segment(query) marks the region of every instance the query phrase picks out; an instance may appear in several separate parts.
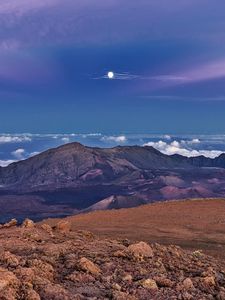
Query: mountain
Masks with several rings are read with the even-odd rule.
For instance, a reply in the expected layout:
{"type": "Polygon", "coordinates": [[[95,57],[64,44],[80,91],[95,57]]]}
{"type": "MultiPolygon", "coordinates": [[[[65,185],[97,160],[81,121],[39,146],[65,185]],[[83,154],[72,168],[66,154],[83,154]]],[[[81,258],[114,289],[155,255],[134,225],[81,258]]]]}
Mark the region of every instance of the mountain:
{"type": "Polygon", "coordinates": [[[0,218],[6,218],[13,213],[32,216],[36,214],[36,218],[43,218],[43,212],[45,216],[64,215],[80,212],[84,210],[92,210],[104,208],[118,208],[134,206],[151,202],[172,199],[200,197],[223,197],[225,193],[225,153],[214,159],[207,158],[203,156],[191,158],[176,155],[168,156],[149,146],[142,147],[138,146],[120,146],[112,148],[98,148],[86,147],[78,143],[73,143],[49,150],[28,159],[0,168],[0,210],[5,211],[5,202],[10,209],[0,218]],[[29,202],[34,204],[26,212],[26,204],[29,202]],[[109,199],[114,199],[111,203],[109,199]]]}

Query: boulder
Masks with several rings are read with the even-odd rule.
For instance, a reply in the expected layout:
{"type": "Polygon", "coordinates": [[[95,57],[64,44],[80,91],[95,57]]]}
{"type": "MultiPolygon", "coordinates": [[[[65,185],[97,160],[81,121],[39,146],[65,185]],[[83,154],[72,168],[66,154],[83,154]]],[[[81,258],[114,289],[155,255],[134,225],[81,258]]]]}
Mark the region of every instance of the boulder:
{"type": "Polygon", "coordinates": [[[151,290],[156,290],[154,291],[158,290],[158,287],[156,281],[152,279],[145,279],[144,281],[143,279],[140,283],[140,284],[143,288],[151,290]]]}
{"type": "Polygon", "coordinates": [[[184,289],[189,290],[193,289],[194,287],[192,280],[190,278],[187,278],[183,281],[183,285],[184,289]]]}
{"type": "Polygon", "coordinates": [[[17,220],[16,219],[12,219],[7,223],[6,223],[1,227],[4,228],[8,228],[13,227],[17,225],[17,220]]]}
{"type": "Polygon", "coordinates": [[[27,218],[27,219],[24,220],[22,224],[22,228],[31,228],[35,227],[35,223],[31,220],[27,218]]]}
{"type": "Polygon", "coordinates": [[[79,264],[79,268],[84,271],[92,274],[93,275],[99,275],[101,272],[100,268],[95,264],[86,258],[84,257],[80,259],[79,264]]]}
{"type": "Polygon", "coordinates": [[[131,254],[133,257],[138,258],[152,258],[154,254],[152,248],[146,243],[144,242],[140,242],[135,244],[130,245],[127,249],[130,255],[131,254]]]}
{"type": "Polygon", "coordinates": [[[0,267],[0,294],[4,293],[2,291],[5,289],[9,287],[14,287],[18,286],[19,282],[16,276],[12,272],[0,267]]]}

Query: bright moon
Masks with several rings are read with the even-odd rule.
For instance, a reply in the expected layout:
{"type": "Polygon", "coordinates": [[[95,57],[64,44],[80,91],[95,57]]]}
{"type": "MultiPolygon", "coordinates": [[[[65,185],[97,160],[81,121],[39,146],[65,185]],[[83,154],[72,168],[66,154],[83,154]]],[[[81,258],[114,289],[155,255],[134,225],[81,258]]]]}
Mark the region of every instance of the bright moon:
{"type": "Polygon", "coordinates": [[[114,74],[111,70],[109,73],[108,71],[108,77],[109,79],[113,79],[114,78],[114,74]]]}

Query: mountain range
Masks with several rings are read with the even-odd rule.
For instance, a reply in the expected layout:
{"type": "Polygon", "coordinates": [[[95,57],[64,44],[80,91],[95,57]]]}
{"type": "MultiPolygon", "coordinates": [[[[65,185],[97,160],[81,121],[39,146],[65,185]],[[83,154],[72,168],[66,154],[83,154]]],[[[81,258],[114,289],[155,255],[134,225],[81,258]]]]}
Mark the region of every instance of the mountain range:
{"type": "Polygon", "coordinates": [[[225,153],[214,159],[202,156],[189,158],[179,155],[168,156],[149,146],[120,146],[112,148],[97,148],[87,147],[77,143],[71,143],[44,152],[28,159],[14,163],[6,167],[0,167],[0,198],[1,222],[6,221],[9,217],[17,215],[22,218],[29,216],[36,220],[51,216],[63,216],[93,210],[126,208],[148,203],[173,199],[217,197],[225,197],[225,153]]]}

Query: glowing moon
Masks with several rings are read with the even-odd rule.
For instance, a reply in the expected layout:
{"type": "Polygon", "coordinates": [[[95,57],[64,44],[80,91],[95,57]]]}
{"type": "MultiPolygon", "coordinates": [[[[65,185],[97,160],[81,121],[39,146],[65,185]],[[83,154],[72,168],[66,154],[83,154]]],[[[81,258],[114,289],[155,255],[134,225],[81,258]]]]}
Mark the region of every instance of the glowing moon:
{"type": "Polygon", "coordinates": [[[111,71],[109,71],[107,75],[109,79],[113,79],[114,77],[114,73],[111,71]]]}

